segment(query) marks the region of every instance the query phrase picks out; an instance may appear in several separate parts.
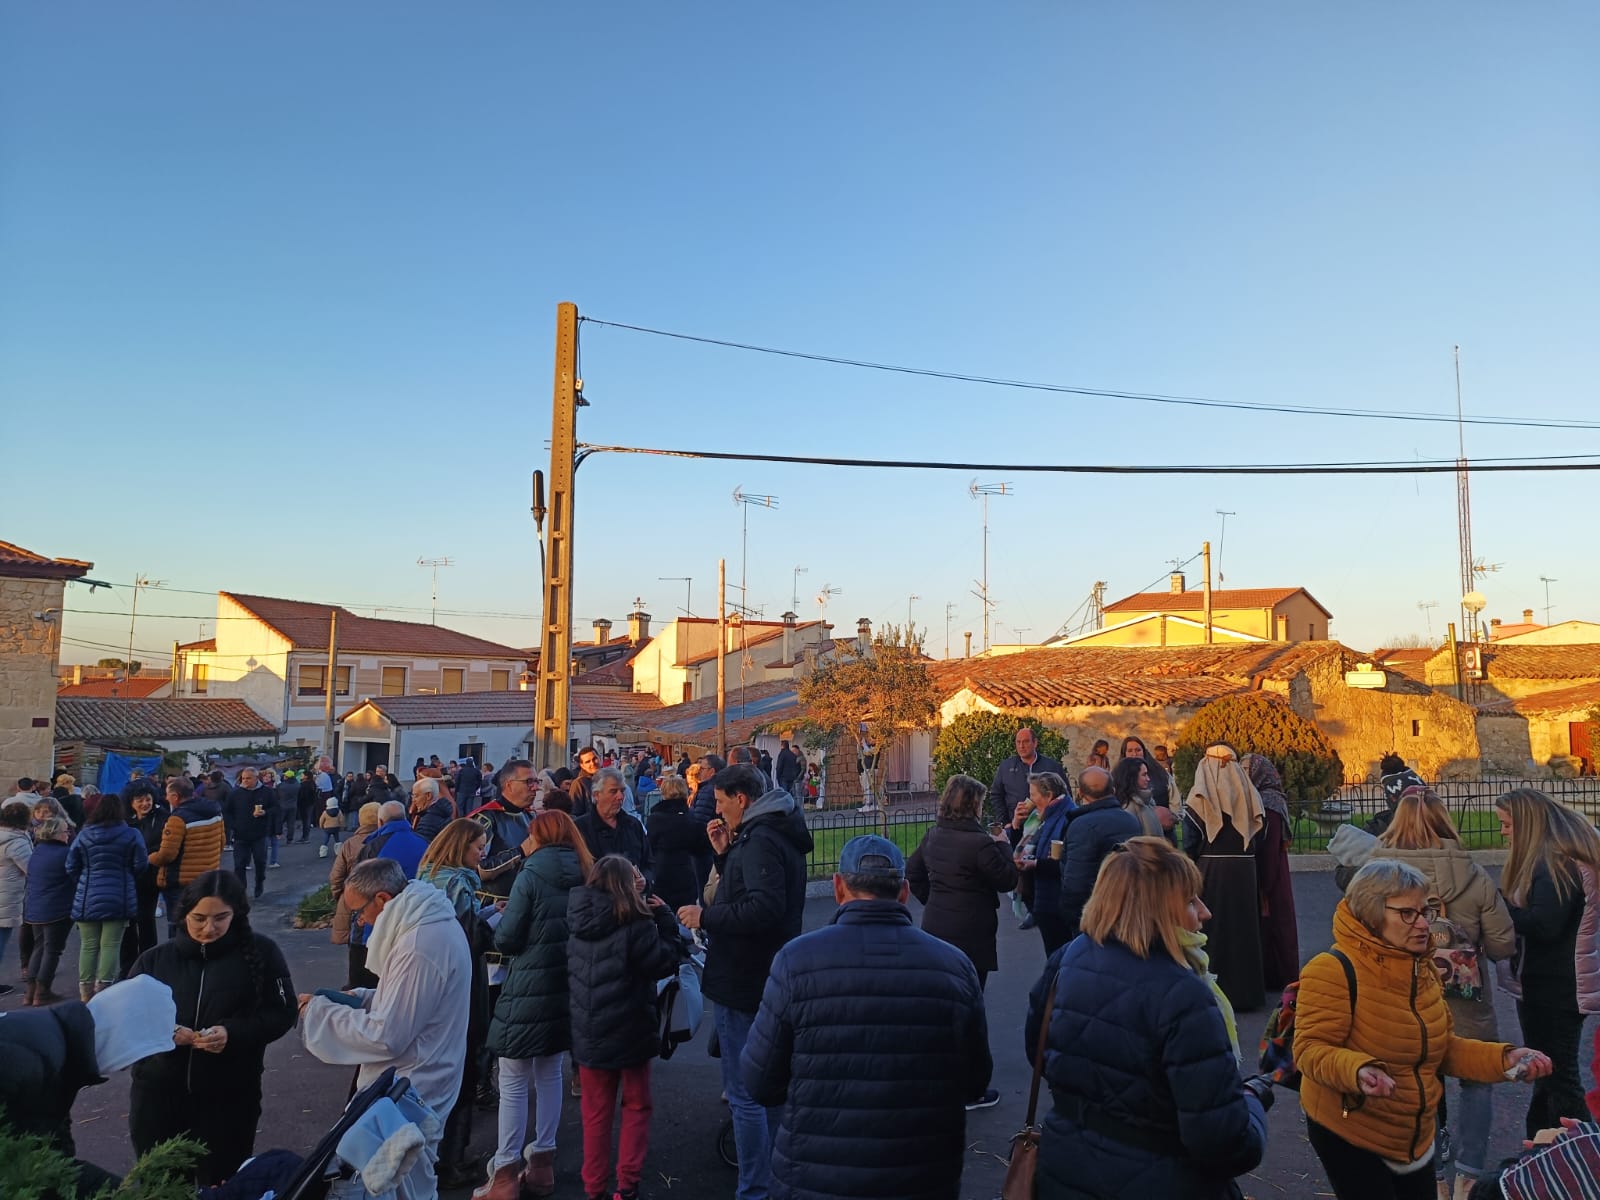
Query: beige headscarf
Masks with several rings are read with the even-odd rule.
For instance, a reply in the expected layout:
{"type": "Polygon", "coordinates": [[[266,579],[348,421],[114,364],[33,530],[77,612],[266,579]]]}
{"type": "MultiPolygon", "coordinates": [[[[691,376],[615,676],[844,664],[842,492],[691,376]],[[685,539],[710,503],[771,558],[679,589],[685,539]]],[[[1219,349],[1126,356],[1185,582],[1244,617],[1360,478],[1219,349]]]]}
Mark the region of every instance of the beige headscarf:
{"type": "Polygon", "coordinates": [[[1222,829],[1222,816],[1226,814],[1246,845],[1264,828],[1264,806],[1260,795],[1241,765],[1235,761],[1233,751],[1224,744],[1208,747],[1197,767],[1195,781],[1185,803],[1204,828],[1207,841],[1214,841],[1222,829]]]}

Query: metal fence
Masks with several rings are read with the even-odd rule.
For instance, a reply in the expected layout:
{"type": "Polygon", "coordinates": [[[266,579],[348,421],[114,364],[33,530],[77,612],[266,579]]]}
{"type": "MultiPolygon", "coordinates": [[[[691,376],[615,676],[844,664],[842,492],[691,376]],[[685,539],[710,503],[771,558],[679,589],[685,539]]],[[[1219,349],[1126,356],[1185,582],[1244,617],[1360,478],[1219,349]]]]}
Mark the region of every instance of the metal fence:
{"type": "Polygon", "coordinates": [[[851,809],[822,811],[808,810],[805,816],[815,845],[807,860],[807,878],[812,881],[830,879],[837,869],[842,847],[855,836],[875,833],[889,838],[908,856],[919,846],[925,832],[935,819],[936,811],[934,805],[893,805],[881,812],[866,813],[851,809]]]}
{"type": "MultiPolygon", "coordinates": [[[[1440,781],[1429,784],[1451,813],[1468,849],[1505,848],[1494,805],[1497,798],[1516,788],[1534,788],[1584,814],[1593,823],[1600,817],[1600,780],[1592,777],[1571,779],[1524,779],[1492,777],[1476,781],[1440,781]]],[[[1320,812],[1303,814],[1295,820],[1290,847],[1292,852],[1325,852],[1327,843],[1339,826],[1348,823],[1363,827],[1387,806],[1382,787],[1374,782],[1345,786],[1321,806],[1320,812]]]]}

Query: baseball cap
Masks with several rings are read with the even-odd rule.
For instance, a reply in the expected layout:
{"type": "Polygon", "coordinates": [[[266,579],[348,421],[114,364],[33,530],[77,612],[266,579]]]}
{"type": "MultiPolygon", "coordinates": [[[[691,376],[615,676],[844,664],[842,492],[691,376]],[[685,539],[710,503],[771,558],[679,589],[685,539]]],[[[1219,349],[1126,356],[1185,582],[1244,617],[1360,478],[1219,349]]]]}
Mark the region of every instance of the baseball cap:
{"type": "Polygon", "coordinates": [[[875,875],[892,878],[903,878],[905,870],[904,854],[895,843],[877,834],[857,836],[845,844],[840,853],[839,873],[845,875],[875,875]]]}

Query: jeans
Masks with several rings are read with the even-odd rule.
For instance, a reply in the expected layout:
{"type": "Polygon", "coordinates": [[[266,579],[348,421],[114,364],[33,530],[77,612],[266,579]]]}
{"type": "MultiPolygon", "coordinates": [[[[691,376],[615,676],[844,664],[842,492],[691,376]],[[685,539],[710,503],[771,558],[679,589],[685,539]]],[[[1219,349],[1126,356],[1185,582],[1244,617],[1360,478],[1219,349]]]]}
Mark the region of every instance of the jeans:
{"type": "Polygon", "coordinates": [[[42,990],[52,991],[56,972],[72,925],[70,918],[63,918],[57,921],[45,923],[30,923],[34,937],[29,963],[28,977],[36,982],[42,990]]]}
{"type": "Polygon", "coordinates": [[[0,967],[3,967],[4,955],[14,928],[10,926],[0,926],[0,967]]]}
{"type": "Polygon", "coordinates": [[[1355,1146],[1308,1118],[1307,1129],[1310,1143],[1322,1165],[1338,1200],[1434,1200],[1437,1194],[1434,1173],[1426,1167],[1403,1175],[1391,1172],[1379,1154],[1355,1146]]]}
{"type": "Polygon", "coordinates": [[[619,1086],[621,1091],[622,1117],[617,1151],[616,1190],[622,1192],[637,1190],[647,1153],[652,1107],[650,1084],[651,1066],[649,1061],[616,1071],[578,1066],[582,1089],[581,1106],[584,1142],[582,1176],[585,1192],[592,1197],[610,1192],[612,1134],[619,1086]]]}
{"type": "Polygon", "coordinates": [[[1531,1101],[1525,1121],[1526,1136],[1531,1139],[1541,1129],[1559,1127],[1561,1117],[1572,1117],[1582,1120],[1590,1120],[1579,1075],[1578,1060],[1584,1017],[1579,1011],[1532,1003],[1518,1001],[1517,1010],[1526,1046],[1546,1054],[1552,1061],[1553,1073],[1548,1077],[1534,1081],[1531,1101]]]}
{"type": "Polygon", "coordinates": [[[1453,1111],[1458,1119],[1455,1143],[1456,1175],[1477,1178],[1486,1172],[1489,1138],[1493,1115],[1493,1100],[1492,1085],[1461,1080],[1459,1099],[1453,1111]]]}
{"type": "Polygon", "coordinates": [[[530,1145],[534,1151],[554,1151],[560,1121],[563,1086],[562,1071],[563,1053],[529,1059],[499,1058],[498,1148],[490,1164],[491,1172],[499,1167],[522,1161],[527,1131],[530,1084],[534,1097],[535,1133],[530,1145]]]}
{"type": "Polygon", "coordinates": [[[738,1184],[735,1194],[736,1200],[767,1200],[771,1186],[771,1148],[780,1110],[766,1108],[751,1098],[746,1088],[740,1068],[740,1059],[756,1014],[732,1009],[718,1003],[713,1005],[715,1028],[720,1042],[722,1082],[733,1121],[738,1161],[738,1184]]]}
{"type": "Polygon", "coordinates": [[[81,986],[98,982],[110,984],[118,979],[122,936],[127,920],[81,921],[76,923],[80,939],[80,947],[78,977],[81,986]]]}
{"type": "Polygon", "coordinates": [[[251,863],[254,862],[254,895],[259,896],[263,893],[267,858],[266,837],[246,838],[239,834],[235,839],[234,848],[234,870],[241,884],[248,884],[247,876],[251,863]]]}
{"type": "Polygon", "coordinates": [[[279,866],[279,844],[280,840],[279,835],[274,833],[269,836],[268,840],[269,862],[270,866],[279,866]]]}
{"type": "Polygon", "coordinates": [[[341,831],[337,829],[323,829],[323,847],[325,848],[338,846],[341,831]]]}

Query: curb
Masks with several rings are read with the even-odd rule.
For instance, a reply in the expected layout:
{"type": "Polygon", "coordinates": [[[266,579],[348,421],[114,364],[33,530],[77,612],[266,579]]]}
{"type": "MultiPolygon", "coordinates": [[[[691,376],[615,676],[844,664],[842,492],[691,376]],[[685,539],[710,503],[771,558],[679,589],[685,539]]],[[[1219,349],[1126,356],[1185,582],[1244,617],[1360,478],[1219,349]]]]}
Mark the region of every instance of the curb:
{"type": "MultiPolygon", "coordinates": [[[[1332,872],[1338,864],[1330,854],[1300,853],[1290,855],[1290,873],[1332,872]]],[[[1503,848],[1468,851],[1473,860],[1482,866],[1504,866],[1510,851],[1503,848]]]]}

